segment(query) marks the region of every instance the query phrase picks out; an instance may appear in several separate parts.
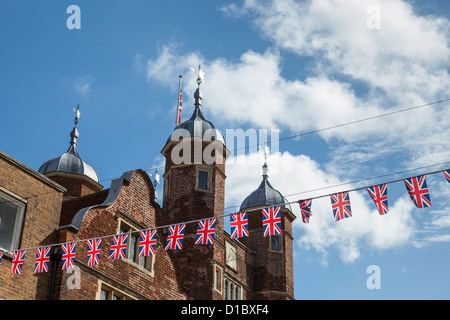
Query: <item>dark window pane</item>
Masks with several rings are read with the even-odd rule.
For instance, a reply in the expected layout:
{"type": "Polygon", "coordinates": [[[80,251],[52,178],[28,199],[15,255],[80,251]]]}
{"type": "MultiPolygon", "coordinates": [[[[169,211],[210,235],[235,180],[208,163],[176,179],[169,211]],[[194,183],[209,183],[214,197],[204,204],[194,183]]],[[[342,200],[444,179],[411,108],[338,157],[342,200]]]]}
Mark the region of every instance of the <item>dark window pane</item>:
{"type": "Polygon", "coordinates": [[[276,236],[271,236],[271,250],[275,251],[279,251],[280,249],[279,236],[275,235],[276,236]]]}
{"type": "Polygon", "coordinates": [[[201,171],[199,171],[198,180],[198,188],[203,189],[207,189],[207,172],[201,171]]]}

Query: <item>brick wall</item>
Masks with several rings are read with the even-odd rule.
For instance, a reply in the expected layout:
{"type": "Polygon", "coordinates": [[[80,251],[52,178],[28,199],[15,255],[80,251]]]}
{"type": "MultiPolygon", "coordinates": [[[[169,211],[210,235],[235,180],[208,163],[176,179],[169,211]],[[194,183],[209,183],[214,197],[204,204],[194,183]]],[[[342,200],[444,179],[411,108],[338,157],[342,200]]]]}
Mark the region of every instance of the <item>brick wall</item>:
{"type": "MultiPolygon", "coordinates": [[[[28,199],[26,204],[23,224],[20,237],[19,248],[25,248],[43,246],[56,243],[58,239],[57,231],[59,224],[59,217],[64,189],[33,170],[7,155],[0,152],[0,186],[14,194],[22,198],[28,199]]],[[[48,299],[51,281],[51,272],[46,273],[34,274],[34,269],[36,250],[27,250],[23,267],[22,274],[11,275],[11,255],[4,253],[0,270],[0,299],[10,299],[33,300],[48,299]]]]}
{"type": "MultiPolygon", "coordinates": [[[[199,163],[175,165],[172,161],[172,153],[173,145],[169,144],[162,152],[166,159],[165,179],[163,207],[159,220],[159,225],[167,225],[214,217],[223,214],[224,206],[225,180],[225,159],[218,154],[219,163],[209,164],[204,163],[202,157],[199,163]],[[208,190],[199,190],[196,186],[196,182],[198,170],[204,170],[208,172],[208,190]]],[[[186,227],[182,250],[171,252],[183,289],[189,299],[218,299],[222,296],[214,290],[214,265],[219,261],[223,260],[224,252],[224,227],[223,218],[216,219],[215,245],[195,245],[197,223],[188,223],[186,227]]],[[[195,160],[195,143],[200,142],[194,138],[191,142],[191,160],[195,160]]],[[[208,145],[208,141],[200,144],[203,151],[208,145]]]]}
{"type": "MultiPolygon", "coordinates": [[[[99,285],[105,284],[118,290],[133,299],[224,299],[223,282],[221,292],[214,290],[214,273],[216,265],[223,271],[222,280],[226,278],[242,286],[241,297],[245,299],[293,299],[292,224],[294,216],[283,210],[283,223],[282,252],[270,252],[269,239],[262,236],[261,212],[249,212],[251,236],[235,241],[224,229],[224,218],[216,219],[215,245],[194,245],[197,223],[188,223],[182,250],[165,251],[165,246],[167,234],[164,229],[158,229],[159,244],[157,248],[152,273],[127,259],[119,260],[108,260],[111,238],[103,238],[100,262],[99,266],[87,267],[86,241],[77,243],[76,264],[80,279],[80,289],[70,289],[68,284],[76,273],[61,271],[61,261],[56,266],[56,278],[52,299],[98,299],[99,285]],[[232,268],[226,263],[225,248],[227,241],[237,248],[237,268],[232,268]]],[[[139,230],[217,216],[224,214],[225,166],[203,164],[175,165],[168,159],[166,163],[165,183],[169,180],[163,201],[163,209],[155,202],[153,185],[147,174],[141,170],[135,170],[130,181],[124,180],[116,201],[107,207],[96,207],[87,212],[79,231],[68,226],[58,231],[59,224],[67,226],[76,212],[83,207],[102,203],[111,190],[97,191],[91,189],[85,197],[67,199],[62,201],[64,189],[41,175],[0,153],[0,186],[25,199],[39,192],[39,196],[29,198],[26,208],[20,247],[33,247],[117,234],[119,223],[124,222],[139,230]],[[209,170],[211,182],[209,190],[203,191],[195,188],[198,167],[209,170]],[[60,217],[62,203],[64,208],[61,222],[60,217]]],[[[55,264],[51,262],[49,273],[33,275],[35,251],[28,251],[22,275],[10,275],[11,259],[5,254],[0,270],[0,299],[48,299],[51,289],[51,276],[55,264]]]]}
{"type": "MultiPolygon", "coordinates": [[[[177,277],[171,255],[164,250],[164,242],[157,247],[153,272],[148,271],[137,264],[127,259],[119,260],[108,260],[109,252],[112,238],[104,238],[102,241],[100,263],[95,267],[87,267],[86,241],[77,244],[76,257],[76,264],[80,269],[81,289],[69,289],[67,284],[73,274],[60,270],[58,275],[60,285],[57,291],[57,298],[62,300],[69,299],[95,299],[98,289],[98,283],[103,282],[123,292],[130,297],[136,299],[185,299],[184,293],[178,287],[177,277]]],[[[148,176],[143,170],[136,170],[133,174],[131,181],[123,185],[116,201],[110,206],[106,208],[97,208],[89,211],[83,221],[81,229],[77,231],[69,228],[62,231],[60,241],[69,241],[93,238],[118,233],[118,225],[121,220],[133,226],[139,230],[156,227],[156,215],[160,209],[154,198],[154,189],[148,176]]],[[[157,230],[159,239],[164,237],[161,230],[157,230]]]]}
{"type": "Polygon", "coordinates": [[[254,299],[254,288],[255,278],[254,267],[256,255],[247,247],[241,242],[233,239],[232,240],[231,236],[225,231],[225,240],[236,248],[236,269],[230,267],[227,263],[225,255],[223,255],[224,258],[221,262],[224,268],[224,277],[236,282],[237,283],[242,286],[242,294],[241,298],[245,300],[250,300],[254,299]]]}
{"type": "Polygon", "coordinates": [[[270,249],[270,237],[264,237],[263,232],[262,217],[261,210],[248,211],[249,227],[249,236],[241,239],[242,243],[255,252],[254,265],[254,290],[256,299],[293,299],[294,294],[293,281],[293,251],[292,222],[295,217],[289,210],[281,208],[281,215],[282,220],[281,227],[282,231],[281,238],[281,250],[277,252],[270,249]]]}
{"type": "Polygon", "coordinates": [[[60,172],[50,173],[45,175],[68,190],[66,192],[64,195],[65,198],[79,197],[100,191],[103,187],[99,184],[92,180],[88,177],[81,175],[60,172]]]}

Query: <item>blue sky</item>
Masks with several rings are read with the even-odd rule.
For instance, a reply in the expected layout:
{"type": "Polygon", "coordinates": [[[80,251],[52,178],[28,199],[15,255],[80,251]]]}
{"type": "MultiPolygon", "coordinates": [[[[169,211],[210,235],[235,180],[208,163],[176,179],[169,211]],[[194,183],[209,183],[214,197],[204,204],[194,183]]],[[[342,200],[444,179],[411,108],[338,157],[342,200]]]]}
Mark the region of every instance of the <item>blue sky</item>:
{"type": "MultiPolygon", "coordinates": [[[[449,98],[450,8],[448,1],[355,0],[341,1],[255,1],[25,1],[0,0],[0,100],[2,115],[0,149],[36,170],[47,160],[58,156],[68,149],[76,104],[80,104],[78,149],[83,159],[94,166],[105,188],[125,171],[138,168],[148,170],[165,164],[160,152],[174,127],[178,74],[183,74],[183,120],[192,114],[195,76],[189,69],[201,63],[206,78],[202,85],[204,114],[223,132],[236,129],[277,132],[281,138],[322,129],[449,98]],[[71,15],[65,12],[72,3],[81,9],[81,29],[68,29],[65,22],[71,15]]],[[[402,182],[388,184],[390,213],[380,217],[365,190],[350,193],[353,217],[337,222],[333,220],[329,198],[313,199],[313,215],[309,224],[302,224],[297,205],[291,205],[297,218],[294,228],[295,298],[300,299],[449,299],[450,212],[446,205],[450,194],[450,186],[440,174],[427,176],[433,206],[426,209],[415,209],[402,182]],[[366,287],[367,267],[377,265],[381,272],[381,288],[370,290],[366,287]]],[[[272,152],[268,160],[271,184],[292,201],[409,177],[450,167],[448,145],[450,130],[449,103],[445,102],[363,122],[280,141],[278,145],[270,145],[272,152]],[[312,192],[308,191],[405,170],[409,172],[312,192]]],[[[253,150],[245,155],[236,154],[227,165],[226,208],[228,213],[260,184],[262,154],[253,150]]]]}

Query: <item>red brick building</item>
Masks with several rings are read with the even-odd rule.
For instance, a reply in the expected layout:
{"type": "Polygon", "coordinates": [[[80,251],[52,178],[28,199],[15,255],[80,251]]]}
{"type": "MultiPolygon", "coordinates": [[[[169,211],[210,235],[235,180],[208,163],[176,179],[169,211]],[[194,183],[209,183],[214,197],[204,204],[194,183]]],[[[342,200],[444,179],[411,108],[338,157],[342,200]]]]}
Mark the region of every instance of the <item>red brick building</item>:
{"type": "Polygon", "coordinates": [[[11,275],[12,251],[22,248],[31,248],[53,244],[58,242],[58,232],[62,200],[66,189],[38,172],[21,163],[0,150],[0,253],[3,253],[0,268],[0,299],[25,299],[29,300],[40,299],[48,299],[52,281],[52,272],[43,273],[38,276],[34,275],[35,250],[27,250],[24,264],[22,268],[22,274],[11,275]]]}
{"type": "Polygon", "coordinates": [[[250,236],[237,239],[231,238],[224,225],[225,163],[228,153],[223,135],[203,116],[201,91],[199,87],[195,93],[195,109],[191,118],[179,124],[172,132],[161,151],[166,160],[162,207],[156,202],[154,185],[146,172],[138,169],[124,173],[119,179],[113,180],[109,188],[105,189],[100,185],[95,169],[81,158],[76,147],[79,134],[76,125],[71,134],[71,144],[66,153],[43,164],[38,173],[5,154],[0,152],[0,199],[14,205],[13,210],[0,203],[0,218],[4,220],[16,210],[15,223],[8,223],[10,237],[0,237],[0,248],[5,252],[0,270],[0,299],[53,299],[57,300],[92,299],[204,299],[208,300],[237,299],[294,299],[292,222],[295,218],[283,196],[270,185],[265,166],[261,185],[242,202],[241,211],[248,211],[250,236]],[[75,268],[62,270],[60,245],[53,246],[48,273],[33,273],[36,246],[76,242],[75,268]],[[278,235],[263,237],[261,208],[281,204],[282,232],[278,235]],[[216,217],[214,245],[195,245],[197,220],[216,217]],[[139,230],[156,229],[157,238],[155,255],[139,257],[139,230]],[[165,245],[168,235],[168,226],[186,222],[182,248],[177,250],[166,250],[165,245]],[[114,261],[108,258],[111,244],[111,235],[128,234],[126,257],[114,261]],[[88,267],[86,239],[102,238],[99,264],[88,267]],[[22,275],[10,274],[11,251],[28,248],[22,275]]]}

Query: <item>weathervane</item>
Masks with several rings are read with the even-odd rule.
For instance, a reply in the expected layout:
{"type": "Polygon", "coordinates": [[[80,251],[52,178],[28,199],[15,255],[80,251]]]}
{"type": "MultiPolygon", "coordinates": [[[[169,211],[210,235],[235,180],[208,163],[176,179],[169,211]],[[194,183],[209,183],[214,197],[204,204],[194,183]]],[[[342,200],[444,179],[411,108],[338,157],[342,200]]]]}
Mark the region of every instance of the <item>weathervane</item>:
{"type": "MultiPolygon", "coordinates": [[[[270,154],[270,149],[267,145],[267,142],[265,142],[264,145],[264,152],[265,164],[267,161],[267,159],[270,154]]],[[[260,145],[260,149],[263,149],[263,146],[260,145]]]]}
{"type": "Polygon", "coordinates": [[[197,83],[199,88],[200,86],[200,85],[204,80],[204,73],[201,69],[201,64],[199,64],[198,71],[198,73],[196,72],[195,71],[192,67],[190,68],[193,73],[197,75],[197,83]]]}
{"type": "Polygon", "coordinates": [[[75,123],[75,127],[77,126],[80,116],[79,105],[78,103],[76,111],[74,107],[73,110],[75,113],[75,117],[74,121],[75,123]]]}
{"type": "Polygon", "coordinates": [[[201,104],[202,97],[200,88],[200,84],[204,81],[204,73],[201,69],[201,64],[199,64],[198,73],[191,67],[191,71],[195,73],[197,76],[197,81],[198,87],[195,92],[194,95],[195,100],[194,104],[196,108],[196,110],[201,108],[202,102],[201,104]]]}

